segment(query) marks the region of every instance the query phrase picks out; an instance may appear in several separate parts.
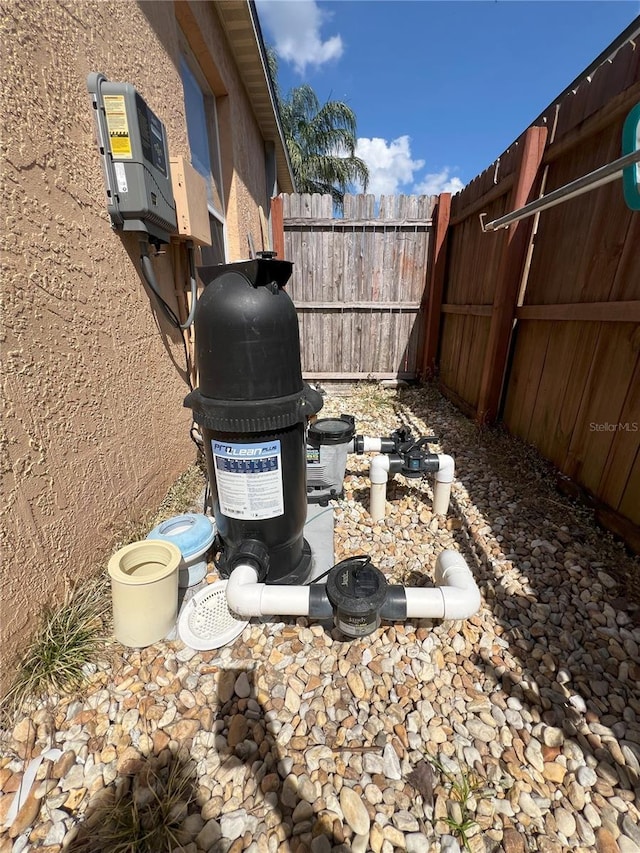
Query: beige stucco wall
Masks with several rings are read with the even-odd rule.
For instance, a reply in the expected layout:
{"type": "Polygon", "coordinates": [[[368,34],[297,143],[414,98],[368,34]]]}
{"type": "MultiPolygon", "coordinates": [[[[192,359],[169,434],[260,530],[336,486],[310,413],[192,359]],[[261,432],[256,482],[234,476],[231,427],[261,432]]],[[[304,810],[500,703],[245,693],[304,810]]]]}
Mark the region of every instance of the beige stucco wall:
{"type": "MultiPolygon", "coordinates": [[[[3,79],[2,122],[3,163],[1,197],[4,214],[3,247],[2,381],[5,404],[2,422],[2,505],[0,521],[2,572],[0,623],[2,627],[3,687],[12,673],[7,664],[31,632],[43,604],[60,600],[67,578],[74,581],[104,565],[119,529],[157,504],[171,483],[194,459],[189,412],[182,407],[184,357],[181,340],[147,295],[137,271],[137,236],[113,233],[108,216],[85,75],[101,70],[110,80],[131,82],[166,124],[171,154],[189,155],[178,67],[178,30],[173,3],[89,2],[21,2],[4,3],[1,34],[3,79]]],[[[250,229],[257,249],[261,246],[257,204],[266,205],[262,140],[211,3],[196,3],[196,14],[204,17],[220,74],[217,85],[226,89],[222,112],[233,125],[226,128],[223,170],[227,191],[229,260],[247,256],[247,233],[250,229]]],[[[173,249],[155,263],[166,299],[171,300],[173,249]]]]}

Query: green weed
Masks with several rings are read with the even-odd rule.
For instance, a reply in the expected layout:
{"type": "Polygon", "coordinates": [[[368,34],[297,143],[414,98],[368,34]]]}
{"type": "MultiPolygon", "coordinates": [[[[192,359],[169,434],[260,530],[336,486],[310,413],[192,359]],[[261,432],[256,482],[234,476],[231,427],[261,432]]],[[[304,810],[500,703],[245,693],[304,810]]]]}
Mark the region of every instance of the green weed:
{"type": "Polygon", "coordinates": [[[105,648],[107,631],[110,619],[109,579],[102,575],[78,588],[68,591],[62,604],[56,607],[48,607],[43,612],[39,627],[18,662],[15,678],[0,707],[4,716],[11,717],[20,712],[26,700],[56,693],[69,692],[79,688],[85,680],[84,666],[95,660],[99,652],[105,648]]]}
{"type": "Polygon", "coordinates": [[[453,834],[458,837],[466,851],[470,851],[469,833],[477,824],[470,806],[470,802],[476,795],[481,794],[486,790],[484,783],[474,771],[463,768],[458,776],[448,771],[438,759],[434,756],[427,754],[427,759],[439,772],[446,781],[446,785],[453,801],[459,806],[457,815],[444,818],[444,822],[448,825],[453,834]]]}

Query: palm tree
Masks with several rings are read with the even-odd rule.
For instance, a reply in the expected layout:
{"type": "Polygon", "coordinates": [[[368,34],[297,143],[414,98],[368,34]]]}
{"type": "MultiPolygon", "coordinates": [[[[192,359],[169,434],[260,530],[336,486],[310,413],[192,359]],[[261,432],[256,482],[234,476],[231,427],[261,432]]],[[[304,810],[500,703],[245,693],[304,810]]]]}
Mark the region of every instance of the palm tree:
{"type": "Polygon", "coordinates": [[[298,192],[331,194],[334,204],[339,210],[343,209],[344,196],[353,182],[359,182],[366,191],[369,175],[367,164],[355,154],[356,144],[356,116],[349,106],[339,101],[327,101],[322,107],[312,87],[306,84],[291,90],[285,99],[280,99],[280,109],[284,134],[298,192]]]}

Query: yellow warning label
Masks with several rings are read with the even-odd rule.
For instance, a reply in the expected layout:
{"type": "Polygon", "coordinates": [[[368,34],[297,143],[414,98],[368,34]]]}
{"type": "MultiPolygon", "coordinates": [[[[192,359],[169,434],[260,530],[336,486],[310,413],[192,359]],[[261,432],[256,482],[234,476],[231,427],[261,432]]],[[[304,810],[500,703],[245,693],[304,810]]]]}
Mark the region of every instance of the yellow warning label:
{"type": "Polygon", "coordinates": [[[111,150],[113,157],[123,159],[132,159],[132,150],[125,104],[125,99],[123,95],[104,95],[104,104],[111,150]]]}

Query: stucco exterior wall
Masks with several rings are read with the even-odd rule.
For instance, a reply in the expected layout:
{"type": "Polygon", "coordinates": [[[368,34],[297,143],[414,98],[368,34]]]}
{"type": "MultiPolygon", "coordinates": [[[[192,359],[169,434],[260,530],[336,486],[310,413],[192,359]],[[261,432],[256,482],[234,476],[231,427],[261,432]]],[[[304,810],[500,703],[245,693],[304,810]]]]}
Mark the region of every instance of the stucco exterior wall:
{"type": "MultiPolygon", "coordinates": [[[[181,406],[186,390],[182,341],[146,292],[138,274],[138,236],[114,233],[110,227],[86,81],[89,71],[102,71],[110,80],[131,82],[166,125],[171,155],[189,155],[179,66],[178,26],[174,3],[17,1],[5,5],[1,25],[4,90],[1,115],[4,162],[2,170],[3,256],[2,382],[5,403],[1,441],[2,506],[1,511],[2,583],[0,609],[3,660],[1,689],[12,675],[8,663],[32,631],[42,606],[60,599],[68,579],[74,582],[104,566],[118,530],[157,504],[176,477],[196,456],[189,438],[190,413],[181,406]]],[[[263,143],[211,3],[196,3],[198,15],[207,17],[208,37],[218,52],[221,80],[228,93],[224,110],[235,125],[223,153],[230,261],[247,255],[247,231],[251,230],[257,249],[261,246],[257,204],[265,204],[263,143]]],[[[154,262],[166,300],[172,300],[175,247],[154,262]]]]}

